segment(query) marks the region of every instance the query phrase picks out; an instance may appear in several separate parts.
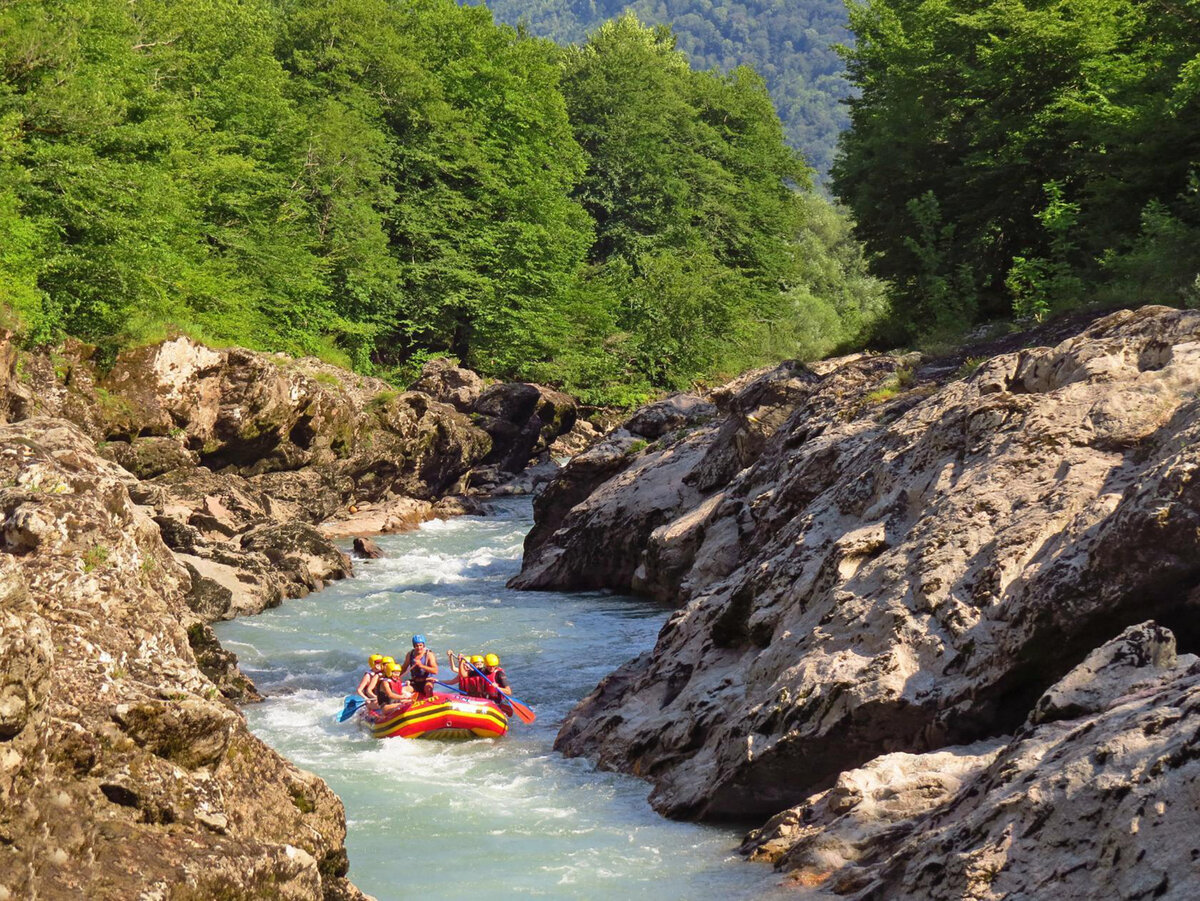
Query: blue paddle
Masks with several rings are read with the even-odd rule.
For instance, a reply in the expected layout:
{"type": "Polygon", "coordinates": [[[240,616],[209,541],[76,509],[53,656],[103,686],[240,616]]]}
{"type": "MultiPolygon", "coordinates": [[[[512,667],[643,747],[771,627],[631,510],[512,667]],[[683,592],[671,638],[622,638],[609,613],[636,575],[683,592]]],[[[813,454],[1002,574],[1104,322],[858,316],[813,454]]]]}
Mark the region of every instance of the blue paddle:
{"type": "Polygon", "coordinates": [[[447,684],[447,683],[435,680],[434,684],[441,686],[461,695],[471,697],[468,693],[455,686],[447,684]]]}
{"type": "Polygon", "coordinates": [[[366,704],[365,699],[354,695],[350,695],[345,697],[344,707],[337,717],[337,722],[344,722],[351,718],[360,708],[366,704]]]}
{"type": "Polygon", "coordinates": [[[503,692],[490,677],[468,660],[468,666],[495,688],[503,701],[508,703],[513,708],[520,719],[527,724],[533,723],[537,715],[524,702],[512,695],[503,692]]]}

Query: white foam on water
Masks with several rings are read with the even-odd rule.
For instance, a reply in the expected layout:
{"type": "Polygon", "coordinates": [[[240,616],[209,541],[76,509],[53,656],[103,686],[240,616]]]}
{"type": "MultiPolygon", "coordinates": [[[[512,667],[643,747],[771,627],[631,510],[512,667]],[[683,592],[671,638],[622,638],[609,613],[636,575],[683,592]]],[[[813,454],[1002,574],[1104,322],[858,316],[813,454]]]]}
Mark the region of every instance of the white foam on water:
{"type": "Polygon", "coordinates": [[[652,884],[658,901],[711,895],[732,899],[767,897],[775,884],[769,869],[745,864],[734,853],[740,833],[660,819],[647,805],[647,783],[598,769],[588,759],[566,759],[551,749],[559,721],[604,675],[635,654],[649,652],[667,612],[657,604],[596,593],[581,595],[510,592],[503,583],[517,572],[530,509],[527,502],[505,502],[499,519],[470,517],[425,523],[416,531],[377,538],[387,557],[359,565],[355,577],[250,619],[217,625],[223,645],[236,652],[269,700],[245,709],[252,728],[268,743],[325,778],[346,803],[352,881],[381,901],[423,895],[477,900],[480,893],[587,899],[621,898],[652,884]],[[424,632],[448,676],[445,648],[499,653],[519,696],[540,714],[532,727],[513,719],[507,738],[456,743],[372,738],[358,720],[334,722],[364,669],[366,653],[403,655],[414,632],[424,632]],[[447,878],[463,871],[464,849],[477,880],[447,878]]]}

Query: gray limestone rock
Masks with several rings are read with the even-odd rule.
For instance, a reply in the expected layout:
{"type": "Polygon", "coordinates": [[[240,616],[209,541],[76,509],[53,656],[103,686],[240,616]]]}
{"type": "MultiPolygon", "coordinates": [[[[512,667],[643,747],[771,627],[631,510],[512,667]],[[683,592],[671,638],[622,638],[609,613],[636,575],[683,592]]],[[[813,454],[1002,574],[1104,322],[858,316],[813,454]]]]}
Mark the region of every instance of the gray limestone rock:
{"type": "MultiPolygon", "coordinates": [[[[710,471],[730,474],[726,482],[693,476],[746,432],[719,420],[676,441],[643,449],[578,495],[566,494],[571,464],[542,497],[565,496],[574,506],[548,512],[517,586],[639,588],[681,606],[664,627],[654,650],[610,675],[564,722],[556,746],[650,778],[653,805],[672,816],[711,818],[768,816],[801,801],[842,773],[889,752],[922,753],[1018,730],[1040,697],[1107,638],[1151,617],[1176,633],[1184,652],[1200,647],[1200,479],[1200,313],[1152,307],[1110,314],[1055,346],[1029,348],[991,358],[968,378],[921,382],[911,360],[868,355],[769,376],[782,390],[773,433],[748,442],[749,456],[710,471]]],[[[1034,716],[1064,717],[1089,708],[1087,677],[1034,716]]],[[[736,417],[735,399],[757,389],[752,378],[721,404],[736,417]]]]}
{"type": "Polygon", "coordinates": [[[225,698],[234,664],[214,651],[215,640],[187,601],[192,578],[163,542],[150,513],[129,498],[130,474],[96,454],[91,438],[68,421],[36,418],[0,427],[0,714],[0,895],[9,898],[133,898],[175,891],[190,897],[358,898],[362,896],[345,879],[345,816],[340,802],[321,780],[296,768],[251,735],[241,714],[225,698]]]}

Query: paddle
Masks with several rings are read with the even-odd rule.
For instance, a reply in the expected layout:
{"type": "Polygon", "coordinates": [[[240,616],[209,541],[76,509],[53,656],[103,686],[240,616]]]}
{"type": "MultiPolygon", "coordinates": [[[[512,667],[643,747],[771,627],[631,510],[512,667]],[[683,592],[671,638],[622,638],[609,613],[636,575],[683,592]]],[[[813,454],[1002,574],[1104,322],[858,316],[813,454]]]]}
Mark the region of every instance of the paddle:
{"type": "Polygon", "coordinates": [[[504,692],[496,684],[490,677],[468,660],[468,666],[495,688],[504,700],[511,705],[519,718],[526,724],[532,724],[536,719],[536,713],[517,698],[504,692]]]}
{"type": "Polygon", "coordinates": [[[360,708],[366,704],[365,699],[353,695],[345,696],[345,702],[344,707],[337,717],[337,722],[344,722],[351,718],[360,708]]]}
{"type": "Polygon", "coordinates": [[[458,694],[470,697],[468,693],[455,686],[447,684],[447,683],[435,680],[433,684],[441,686],[458,694]]]}

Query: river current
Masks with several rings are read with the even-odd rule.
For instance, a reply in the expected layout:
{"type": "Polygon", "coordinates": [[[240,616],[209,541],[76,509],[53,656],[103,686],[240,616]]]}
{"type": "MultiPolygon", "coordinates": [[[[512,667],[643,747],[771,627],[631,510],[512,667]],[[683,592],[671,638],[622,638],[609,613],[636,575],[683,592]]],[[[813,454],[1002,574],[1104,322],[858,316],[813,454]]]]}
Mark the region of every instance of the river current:
{"type": "Polygon", "coordinates": [[[665,820],[647,804],[648,783],[632,777],[597,770],[586,760],[565,758],[551,749],[559,724],[572,707],[621,662],[650,651],[668,611],[649,601],[602,593],[514,592],[504,582],[519,571],[523,538],[532,524],[531,504],[525,499],[502,502],[493,516],[429,522],[414,532],[377,538],[385,558],[356,563],[356,577],[257,616],[218,625],[222,645],[237,653],[242,667],[268,699],[244,709],[252,730],[272,747],[325,779],[346,804],[351,881],[382,901],[420,896],[439,899],[532,896],[581,899],[632,898],[651,891],[657,901],[697,898],[764,898],[778,895],[778,879],[767,866],[745,863],[735,852],[741,832],[665,820]],[[424,633],[448,677],[445,650],[499,654],[517,696],[538,713],[532,726],[514,718],[506,738],[455,743],[373,738],[354,722],[334,721],[374,651],[402,658],[414,633],[424,633]]]}

